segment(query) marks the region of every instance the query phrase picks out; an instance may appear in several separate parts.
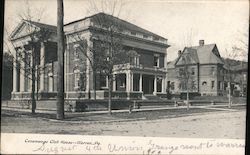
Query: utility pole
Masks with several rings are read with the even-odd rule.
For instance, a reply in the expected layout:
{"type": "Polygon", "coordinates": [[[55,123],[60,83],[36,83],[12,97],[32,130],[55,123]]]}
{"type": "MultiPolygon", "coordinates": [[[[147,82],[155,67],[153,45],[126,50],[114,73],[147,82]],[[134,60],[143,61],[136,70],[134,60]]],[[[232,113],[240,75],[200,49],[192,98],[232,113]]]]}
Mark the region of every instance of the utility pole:
{"type": "Polygon", "coordinates": [[[64,17],[63,4],[63,0],[57,0],[57,36],[58,40],[57,44],[58,50],[57,48],[58,66],[58,70],[57,89],[57,113],[56,118],[60,120],[64,119],[64,36],[63,21],[64,17]]]}

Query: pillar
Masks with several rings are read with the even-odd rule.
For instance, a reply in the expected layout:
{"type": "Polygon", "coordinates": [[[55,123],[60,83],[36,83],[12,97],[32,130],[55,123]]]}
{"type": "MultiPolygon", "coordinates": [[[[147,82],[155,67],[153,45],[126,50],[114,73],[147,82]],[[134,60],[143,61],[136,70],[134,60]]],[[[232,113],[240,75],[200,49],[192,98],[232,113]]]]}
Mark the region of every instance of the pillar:
{"type": "Polygon", "coordinates": [[[163,77],[162,80],[162,93],[166,93],[166,77],[163,77]]]}
{"type": "Polygon", "coordinates": [[[45,75],[45,71],[44,73],[45,67],[45,46],[44,42],[41,42],[40,55],[40,87],[39,91],[42,91],[40,92],[44,91],[45,85],[44,81],[45,75]]]}
{"type": "Polygon", "coordinates": [[[131,79],[130,75],[130,71],[129,70],[126,74],[126,91],[129,92],[130,92],[131,82],[130,77],[131,79]]]}
{"type": "Polygon", "coordinates": [[[143,86],[142,79],[142,74],[140,74],[139,83],[139,91],[142,92],[142,84],[143,86]]]}
{"type": "Polygon", "coordinates": [[[167,50],[164,56],[164,68],[167,69],[167,50]]]}
{"type": "Polygon", "coordinates": [[[113,91],[116,91],[116,76],[117,75],[113,74],[113,91]]]}
{"type": "Polygon", "coordinates": [[[154,79],[154,95],[156,95],[157,89],[157,76],[155,76],[154,79]]]}
{"type": "Polygon", "coordinates": [[[16,57],[17,53],[16,52],[12,55],[14,55],[13,60],[13,91],[11,92],[17,92],[17,78],[18,80],[17,75],[17,55],[16,57]]]}
{"type": "Polygon", "coordinates": [[[25,90],[25,73],[24,68],[25,70],[25,65],[23,60],[24,54],[24,49],[19,52],[21,52],[20,57],[21,55],[20,60],[20,92],[24,92],[25,90]]]}
{"type": "Polygon", "coordinates": [[[133,73],[129,73],[131,74],[130,77],[131,84],[130,91],[133,91],[133,80],[134,78],[133,73]]]}

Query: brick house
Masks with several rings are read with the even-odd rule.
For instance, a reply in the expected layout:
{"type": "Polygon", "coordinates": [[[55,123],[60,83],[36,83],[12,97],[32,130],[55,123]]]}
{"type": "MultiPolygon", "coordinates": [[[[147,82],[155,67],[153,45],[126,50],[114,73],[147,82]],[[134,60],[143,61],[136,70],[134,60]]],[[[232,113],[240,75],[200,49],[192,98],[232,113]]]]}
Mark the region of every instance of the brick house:
{"type": "MultiPolygon", "coordinates": [[[[144,94],[161,95],[166,95],[167,55],[167,49],[169,46],[166,39],[162,37],[128,22],[112,16],[103,13],[99,13],[94,15],[69,23],[64,26],[66,42],[64,66],[65,68],[65,92],[66,98],[73,99],[80,99],[93,98],[94,83],[95,82],[96,94],[96,99],[104,99],[108,97],[107,84],[107,78],[101,74],[95,74],[95,81],[94,80],[93,70],[91,68],[91,60],[84,55],[80,54],[79,49],[82,45],[87,46],[86,51],[87,55],[92,55],[91,50],[98,46],[98,43],[105,41],[105,28],[101,26],[96,22],[95,18],[104,18],[120,25],[118,34],[121,38],[121,42],[123,50],[128,53],[129,58],[113,67],[113,76],[115,80],[113,82],[113,98],[124,98],[128,99],[135,98],[142,98],[144,94]],[[81,36],[85,40],[76,39],[75,36],[81,36]]],[[[30,98],[31,84],[29,76],[25,76],[25,70],[21,68],[27,68],[28,65],[19,60],[22,58],[29,59],[24,53],[30,50],[30,34],[37,34],[46,30],[50,32],[46,40],[38,40],[35,44],[35,50],[37,54],[37,75],[36,88],[38,99],[47,99],[56,97],[57,84],[57,54],[56,31],[56,27],[50,25],[28,21],[22,21],[13,32],[11,36],[11,40],[16,49],[15,58],[15,66],[23,66],[13,68],[13,86],[12,99],[17,99],[30,98]],[[30,33],[26,29],[30,29],[30,25],[34,30],[30,33]]]]}
{"type": "Polygon", "coordinates": [[[226,93],[227,81],[225,81],[226,75],[226,70],[224,67],[224,62],[220,54],[216,44],[204,44],[204,40],[199,40],[199,46],[187,47],[184,48],[183,51],[179,51],[177,59],[173,61],[168,63],[168,79],[167,86],[170,92],[174,94],[178,94],[187,92],[187,88],[186,83],[181,75],[184,69],[188,70],[188,83],[189,92],[204,95],[212,95],[210,96],[225,95],[226,93]],[[186,69],[185,68],[186,65],[186,69]]]}

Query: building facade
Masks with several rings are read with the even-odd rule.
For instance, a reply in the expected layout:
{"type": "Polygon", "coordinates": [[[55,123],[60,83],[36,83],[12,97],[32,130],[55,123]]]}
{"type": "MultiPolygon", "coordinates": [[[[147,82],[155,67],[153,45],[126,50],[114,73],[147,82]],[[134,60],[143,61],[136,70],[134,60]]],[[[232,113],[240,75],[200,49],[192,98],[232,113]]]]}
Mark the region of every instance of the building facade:
{"type": "Polygon", "coordinates": [[[168,64],[168,86],[167,86],[171,93],[175,94],[186,93],[188,88],[189,92],[198,94],[202,95],[217,96],[225,95],[227,92],[228,81],[227,78],[227,71],[224,66],[224,62],[220,54],[216,44],[209,44],[205,45],[203,40],[199,40],[199,46],[185,47],[183,51],[179,51],[177,59],[173,61],[168,64]],[[183,72],[188,74],[185,75],[187,76],[183,76],[183,72]]]}
{"type": "MultiPolygon", "coordinates": [[[[65,74],[65,97],[71,99],[81,99],[94,98],[94,94],[97,99],[104,99],[108,97],[108,93],[107,89],[108,85],[107,75],[93,67],[98,61],[94,52],[97,49],[101,50],[101,54],[106,52],[105,48],[99,48],[106,44],[110,44],[108,37],[110,30],[105,26],[104,22],[115,23],[113,33],[115,39],[119,38],[119,45],[121,49],[126,56],[122,61],[116,62],[112,69],[113,82],[112,83],[112,98],[141,99],[144,94],[162,95],[166,95],[167,61],[167,49],[169,46],[166,39],[153,33],[148,31],[128,22],[106,14],[100,13],[83,19],[69,23],[64,26],[66,42],[64,66],[65,74]]],[[[24,62],[28,60],[32,62],[31,54],[33,50],[36,55],[36,93],[38,99],[52,99],[56,97],[57,92],[57,54],[56,31],[56,27],[40,23],[28,21],[22,21],[14,31],[11,36],[11,40],[15,48],[15,58],[13,70],[13,86],[12,99],[19,99],[30,98],[31,90],[31,84],[30,63],[24,62]]]]}

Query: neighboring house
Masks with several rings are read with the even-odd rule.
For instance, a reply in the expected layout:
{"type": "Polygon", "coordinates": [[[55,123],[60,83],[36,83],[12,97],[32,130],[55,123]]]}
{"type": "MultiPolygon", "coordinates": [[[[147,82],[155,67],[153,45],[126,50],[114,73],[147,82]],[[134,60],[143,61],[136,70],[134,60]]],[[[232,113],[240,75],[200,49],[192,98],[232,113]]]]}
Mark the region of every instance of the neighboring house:
{"type": "MultiPolygon", "coordinates": [[[[104,17],[112,22],[118,23],[120,25],[118,34],[121,38],[121,44],[124,51],[128,53],[129,58],[113,67],[113,75],[115,80],[113,82],[113,98],[142,98],[143,94],[166,95],[167,56],[167,49],[169,46],[166,39],[162,37],[128,22],[112,16],[103,13],[99,13],[92,16],[66,24],[64,27],[66,40],[65,60],[65,92],[66,98],[75,99],[85,99],[89,97],[93,98],[94,82],[93,71],[90,66],[90,60],[80,53],[80,46],[86,46],[87,54],[91,55],[92,50],[101,42],[105,41],[105,36],[106,30],[96,22],[95,18],[100,18],[104,17]],[[75,39],[76,35],[84,38],[84,40],[75,39]],[[86,44],[82,43],[86,40],[86,44]]],[[[36,87],[39,99],[55,98],[57,89],[57,54],[56,31],[56,27],[50,25],[34,22],[26,21],[22,21],[14,31],[11,36],[11,40],[15,46],[17,53],[14,57],[18,60],[22,57],[28,60],[28,57],[22,54],[24,50],[30,50],[30,35],[35,33],[28,33],[29,26],[35,27],[34,31],[38,34],[40,31],[49,30],[51,35],[45,40],[36,42],[36,48],[35,50],[38,54],[38,63],[37,67],[40,69],[37,74],[38,79],[36,83],[36,87]]],[[[31,86],[30,78],[25,74],[24,70],[13,67],[13,86],[12,99],[17,99],[30,98],[31,86]]],[[[95,82],[97,99],[103,99],[108,97],[107,82],[106,77],[100,73],[95,75],[96,83],[95,82]]],[[[21,62],[21,60],[13,63],[20,64],[24,69],[27,65],[21,62]]]]}
{"type": "Polygon", "coordinates": [[[222,95],[226,94],[227,81],[224,80],[226,72],[224,68],[224,62],[220,55],[219,51],[216,44],[209,44],[205,45],[203,40],[199,40],[199,46],[185,47],[183,51],[179,51],[178,58],[168,64],[168,84],[167,86],[170,92],[174,94],[186,93],[187,91],[186,78],[181,75],[186,69],[188,72],[188,84],[189,92],[198,94],[203,95],[209,95],[213,96],[222,95]]]}
{"type": "Polygon", "coordinates": [[[230,68],[230,72],[227,72],[228,74],[230,73],[231,77],[232,91],[233,95],[236,96],[246,96],[247,94],[248,70],[248,63],[243,61],[228,59],[224,59],[225,65],[225,69],[226,67],[228,71],[230,68]]]}

